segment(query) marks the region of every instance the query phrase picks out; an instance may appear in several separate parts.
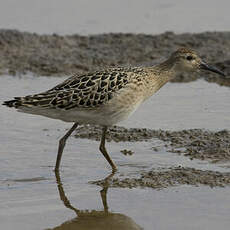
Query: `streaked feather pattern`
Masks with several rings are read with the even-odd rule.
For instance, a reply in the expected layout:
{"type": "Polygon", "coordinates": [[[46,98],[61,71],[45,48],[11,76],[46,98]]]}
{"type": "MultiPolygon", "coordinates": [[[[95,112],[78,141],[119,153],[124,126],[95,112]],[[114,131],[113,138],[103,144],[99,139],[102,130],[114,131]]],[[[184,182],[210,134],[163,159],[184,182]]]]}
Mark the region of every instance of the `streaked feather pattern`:
{"type": "Polygon", "coordinates": [[[36,106],[46,108],[58,108],[68,110],[74,108],[94,108],[106,103],[113,98],[115,93],[126,86],[129,82],[134,73],[136,74],[144,72],[142,68],[115,68],[102,71],[98,71],[82,75],[75,75],[71,77],[49,90],[42,93],[27,96],[23,97],[15,97],[14,100],[4,102],[4,104],[10,107],[15,107],[17,108],[21,106],[30,107],[36,106]]]}

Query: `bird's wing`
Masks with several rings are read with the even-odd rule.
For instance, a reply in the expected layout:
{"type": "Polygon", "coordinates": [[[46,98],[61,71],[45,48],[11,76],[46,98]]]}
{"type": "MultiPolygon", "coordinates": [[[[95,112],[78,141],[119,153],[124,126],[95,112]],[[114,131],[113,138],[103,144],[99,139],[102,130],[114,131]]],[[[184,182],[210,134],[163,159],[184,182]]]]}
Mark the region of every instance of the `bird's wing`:
{"type": "Polygon", "coordinates": [[[49,90],[39,94],[24,96],[26,97],[17,97],[11,101],[13,107],[25,106],[30,107],[37,106],[47,108],[58,108],[67,110],[74,108],[92,108],[100,106],[104,104],[113,98],[116,92],[117,92],[124,87],[129,83],[130,74],[131,70],[129,69],[115,68],[102,71],[99,71],[82,75],[76,75],[69,78],[60,84],[49,90]]]}
{"type": "Polygon", "coordinates": [[[70,78],[70,79],[58,85],[52,89],[47,92],[49,94],[56,93],[56,96],[50,101],[50,105],[60,108],[69,109],[76,107],[83,108],[90,108],[99,106],[106,103],[108,101],[113,98],[115,92],[116,92],[125,86],[128,82],[128,73],[124,71],[122,72],[115,69],[108,71],[100,71],[70,78]]]}

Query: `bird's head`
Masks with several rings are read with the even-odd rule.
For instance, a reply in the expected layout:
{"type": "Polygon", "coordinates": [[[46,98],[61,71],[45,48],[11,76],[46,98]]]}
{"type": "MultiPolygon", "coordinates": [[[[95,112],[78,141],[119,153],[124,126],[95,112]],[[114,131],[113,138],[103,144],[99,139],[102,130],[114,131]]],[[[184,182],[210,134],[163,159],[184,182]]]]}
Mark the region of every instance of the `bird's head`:
{"type": "Polygon", "coordinates": [[[195,51],[192,50],[187,48],[179,48],[178,50],[171,55],[170,60],[175,64],[173,65],[176,71],[188,72],[189,71],[196,72],[201,70],[205,70],[217,73],[223,76],[225,76],[225,74],[223,72],[212,66],[211,66],[202,60],[195,51]]]}

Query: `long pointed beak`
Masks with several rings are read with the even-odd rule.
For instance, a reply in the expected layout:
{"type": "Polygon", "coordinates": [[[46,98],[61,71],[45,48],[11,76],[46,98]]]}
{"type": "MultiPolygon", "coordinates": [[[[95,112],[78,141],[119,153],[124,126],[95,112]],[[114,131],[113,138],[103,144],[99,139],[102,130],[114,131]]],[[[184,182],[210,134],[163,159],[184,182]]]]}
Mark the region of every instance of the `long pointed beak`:
{"type": "Polygon", "coordinates": [[[203,62],[201,62],[200,67],[200,69],[207,70],[213,72],[214,72],[223,76],[226,76],[223,72],[214,67],[207,64],[203,62]]]}

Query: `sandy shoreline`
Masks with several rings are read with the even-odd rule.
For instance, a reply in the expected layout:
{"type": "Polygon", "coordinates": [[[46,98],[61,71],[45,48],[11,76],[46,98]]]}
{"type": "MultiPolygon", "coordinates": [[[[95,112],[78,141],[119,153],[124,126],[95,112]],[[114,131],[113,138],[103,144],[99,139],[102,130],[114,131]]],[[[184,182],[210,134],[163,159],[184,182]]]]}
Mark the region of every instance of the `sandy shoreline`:
{"type": "MultiPolygon", "coordinates": [[[[55,35],[39,35],[35,33],[22,32],[14,30],[0,30],[0,74],[23,74],[27,72],[31,72],[36,75],[57,76],[67,75],[77,72],[82,73],[98,69],[116,66],[136,66],[156,64],[166,57],[178,47],[187,46],[197,50],[206,61],[219,67],[229,76],[230,71],[230,54],[229,50],[230,44],[230,32],[208,32],[193,34],[187,33],[178,35],[171,32],[167,32],[159,35],[131,34],[102,34],[89,36],[71,35],[65,36],[55,35]]],[[[205,74],[204,78],[208,81],[216,82],[225,85],[230,85],[230,77],[220,77],[213,74],[205,74]]],[[[193,76],[184,74],[183,76],[178,76],[174,81],[181,82],[186,82],[194,80],[203,75],[193,76]]]]}

